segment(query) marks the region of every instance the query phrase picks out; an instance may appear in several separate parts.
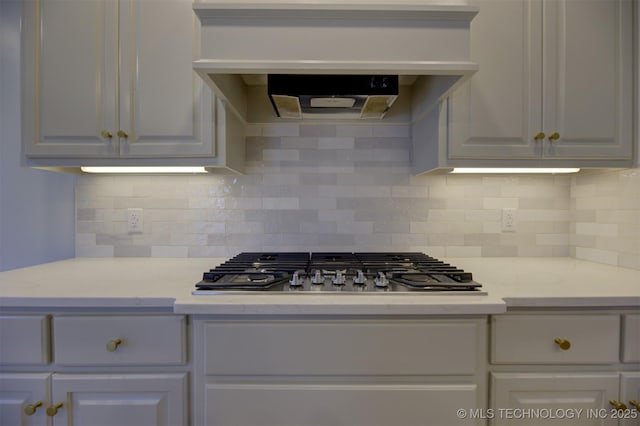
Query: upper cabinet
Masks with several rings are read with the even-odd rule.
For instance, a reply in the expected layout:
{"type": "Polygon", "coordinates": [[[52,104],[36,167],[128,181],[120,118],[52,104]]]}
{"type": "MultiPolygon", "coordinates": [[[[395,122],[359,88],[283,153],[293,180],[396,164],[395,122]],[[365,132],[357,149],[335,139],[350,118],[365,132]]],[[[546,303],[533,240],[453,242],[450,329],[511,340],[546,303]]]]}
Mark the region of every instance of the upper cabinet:
{"type": "Polygon", "coordinates": [[[225,102],[216,102],[209,89],[192,69],[192,61],[198,54],[199,22],[193,11],[191,0],[138,1],[134,0],[24,0],[22,73],[23,107],[23,137],[24,151],[32,165],[146,165],[141,159],[146,159],[150,165],[195,165],[228,166],[234,162],[225,146],[230,138],[243,145],[245,138],[226,134],[228,120],[225,102]]]}
{"type": "Polygon", "coordinates": [[[633,148],[633,61],[632,0],[594,0],[586,2],[570,0],[516,0],[512,1],[476,0],[480,12],[472,23],[471,58],[479,64],[479,71],[436,110],[417,120],[414,125],[414,149],[429,159],[417,157],[413,170],[419,173],[432,169],[459,166],[522,166],[625,167],[631,165],[633,148]]]}

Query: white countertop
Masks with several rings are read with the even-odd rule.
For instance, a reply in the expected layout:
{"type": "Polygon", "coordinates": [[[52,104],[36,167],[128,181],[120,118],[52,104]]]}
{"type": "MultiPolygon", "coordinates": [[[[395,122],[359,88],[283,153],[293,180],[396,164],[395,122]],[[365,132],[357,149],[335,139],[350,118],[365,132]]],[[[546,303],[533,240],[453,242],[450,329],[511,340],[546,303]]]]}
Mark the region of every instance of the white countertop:
{"type": "Polygon", "coordinates": [[[0,273],[0,311],[15,308],[46,308],[50,309],[83,308],[160,308],[186,314],[293,314],[319,315],[323,314],[350,315],[490,314],[503,312],[509,307],[545,308],[550,307],[640,307],[640,271],[620,268],[567,258],[460,258],[442,259],[472,273],[488,295],[461,295],[441,296],[418,294],[332,295],[253,293],[238,295],[192,296],[191,292],[205,271],[225,260],[196,258],[181,259],[141,258],[77,258],[0,273]]]}

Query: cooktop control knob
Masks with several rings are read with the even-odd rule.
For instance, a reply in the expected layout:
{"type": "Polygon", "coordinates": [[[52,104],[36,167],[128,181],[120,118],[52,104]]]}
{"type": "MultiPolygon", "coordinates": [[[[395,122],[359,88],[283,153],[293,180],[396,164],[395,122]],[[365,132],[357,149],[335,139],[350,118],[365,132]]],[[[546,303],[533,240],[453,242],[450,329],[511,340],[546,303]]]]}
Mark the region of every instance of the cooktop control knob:
{"type": "Polygon", "coordinates": [[[304,279],[301,279],[299,275],[301,271],[295,271],[293,275],[291,280],[289,281],[291,287],[299,287],[303,285],[304,279]]]}
{"type": "Polygon", "coordinates": [[[359,269],[356,273],[356,275],[353,282],[356,285],[365,285],[366,283],[366,279],[363,272],[360,270],[359,269]]]}
{"type": "Polygon", "coordinates": [[[388,287],[389,283],[388,279],[387,278],[384,274],[383,272],[378,272],[377,276],[374,280],[375,286],[380,288],[384,288],[388,287]]]}
{"type": "Polygon", "coordinates": [[[324,283],[324,277],[319,270],[316,270],[312,278],[311,279],[311,283],[315,285],[323,285],[324,283]]]}
{"type": "Polygon", "coordinates": [[[332,281],[334,285],[339,286],[341,286],[345,284],[345,277],[342,272],[342,271],[337,270],[339,271],[336,271],[336,274],[332,281]]]}

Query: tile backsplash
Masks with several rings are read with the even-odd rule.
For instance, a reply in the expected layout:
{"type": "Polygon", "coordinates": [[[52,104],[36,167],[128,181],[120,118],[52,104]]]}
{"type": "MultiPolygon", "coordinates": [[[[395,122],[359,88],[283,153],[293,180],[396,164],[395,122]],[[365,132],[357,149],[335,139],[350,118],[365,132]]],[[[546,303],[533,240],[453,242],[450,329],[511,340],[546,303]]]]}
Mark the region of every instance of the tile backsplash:
{"type": "Polygon", "coordinates": [[[590,176],[479,176],[443,175],[411,176],[409,163],[410,139],[408,126],[363,126],[277,124],[251,126],[247,140],[247,169],[245,175],[141,176],[80,176],[77,185],[77,228],[76,247],[78,256],[226,257],[250,250],[352,251],[413,250],[427,252],[438,257],[513,256],[571,256],[639,268],[639,229],[638,169],[590,176]],[[126,208],[143,208],[144,233],[127,234],[126,208]],[[517,232],[501,232],[502,208],[517,208],[517,232]]]}

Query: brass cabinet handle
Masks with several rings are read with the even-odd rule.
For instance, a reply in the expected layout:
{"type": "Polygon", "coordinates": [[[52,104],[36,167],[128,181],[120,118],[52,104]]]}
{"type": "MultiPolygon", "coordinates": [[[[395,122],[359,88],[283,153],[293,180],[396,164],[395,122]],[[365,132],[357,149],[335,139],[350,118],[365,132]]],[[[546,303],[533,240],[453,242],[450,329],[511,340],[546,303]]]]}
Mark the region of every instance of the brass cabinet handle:
{"type": "Polygon", "coordinates": [[[104,130],[101,133],[101,137],[104,139],[110,139],[114,136],[113,135],[111,132],[104,130]]]}
{"type": "Polygon", "coordinates": [[[117,132],[117,136],[121,138],[128,138],[128,133],[122,130],[120,130],[117,132]]]}
{"type": "Polygon", "coordinates": [[[638,401],[634,400],[629,400],[629,404],[630,404],[636,408],[636,409],[640,411],[640,403],[638,401]]]}
{"type": "Polygon", "coordinates": [[[43,401],[38,401],[32,404],[29,404],[25,406],[23,411],[25,415],[30,416],[36,413],[37,408],[43,405],[43,401]]]}
{"type": "Polygon", "coordinates": [[[623,403],[615,400],[610,400],[609,403],[617,410],[627,410],[627,406],[623,403]]]}
{"type": "Polygon", "coordinates": [[[112,352],[116,351],[118,347],[122,342],[122,340],[120,339],[114,339],[116,340],[112,340],[107,343],[106,346],[107,351],[112,352]]]}
{"type": "Polygon", "coordinates": [[[534,136],[534,140],[537,141],[543,140],[545,137],[546,136],[544,132],[540,132],[534,136]]]}
{"type": "Polygon", "coordinates": [[[553,142],[558,140],[560,138],[560,134],[557,132],[555,132],[548,137],[549,141],[553,142]]]}
{"type": "Polygon", "coordinates": [[[554,341],[562,350],[566,350],[565,351],[570,349],[571,345],[570,341],[560,338],[555,338],[554,341]]]}
{"type": "Polygon", "coordinates": [[[55,416],[60,408],[63,407],[63,403],[61,402],[58,403],[58,404],[51,406],[46,410],[46,414],[51,417],[55,416]]]}

